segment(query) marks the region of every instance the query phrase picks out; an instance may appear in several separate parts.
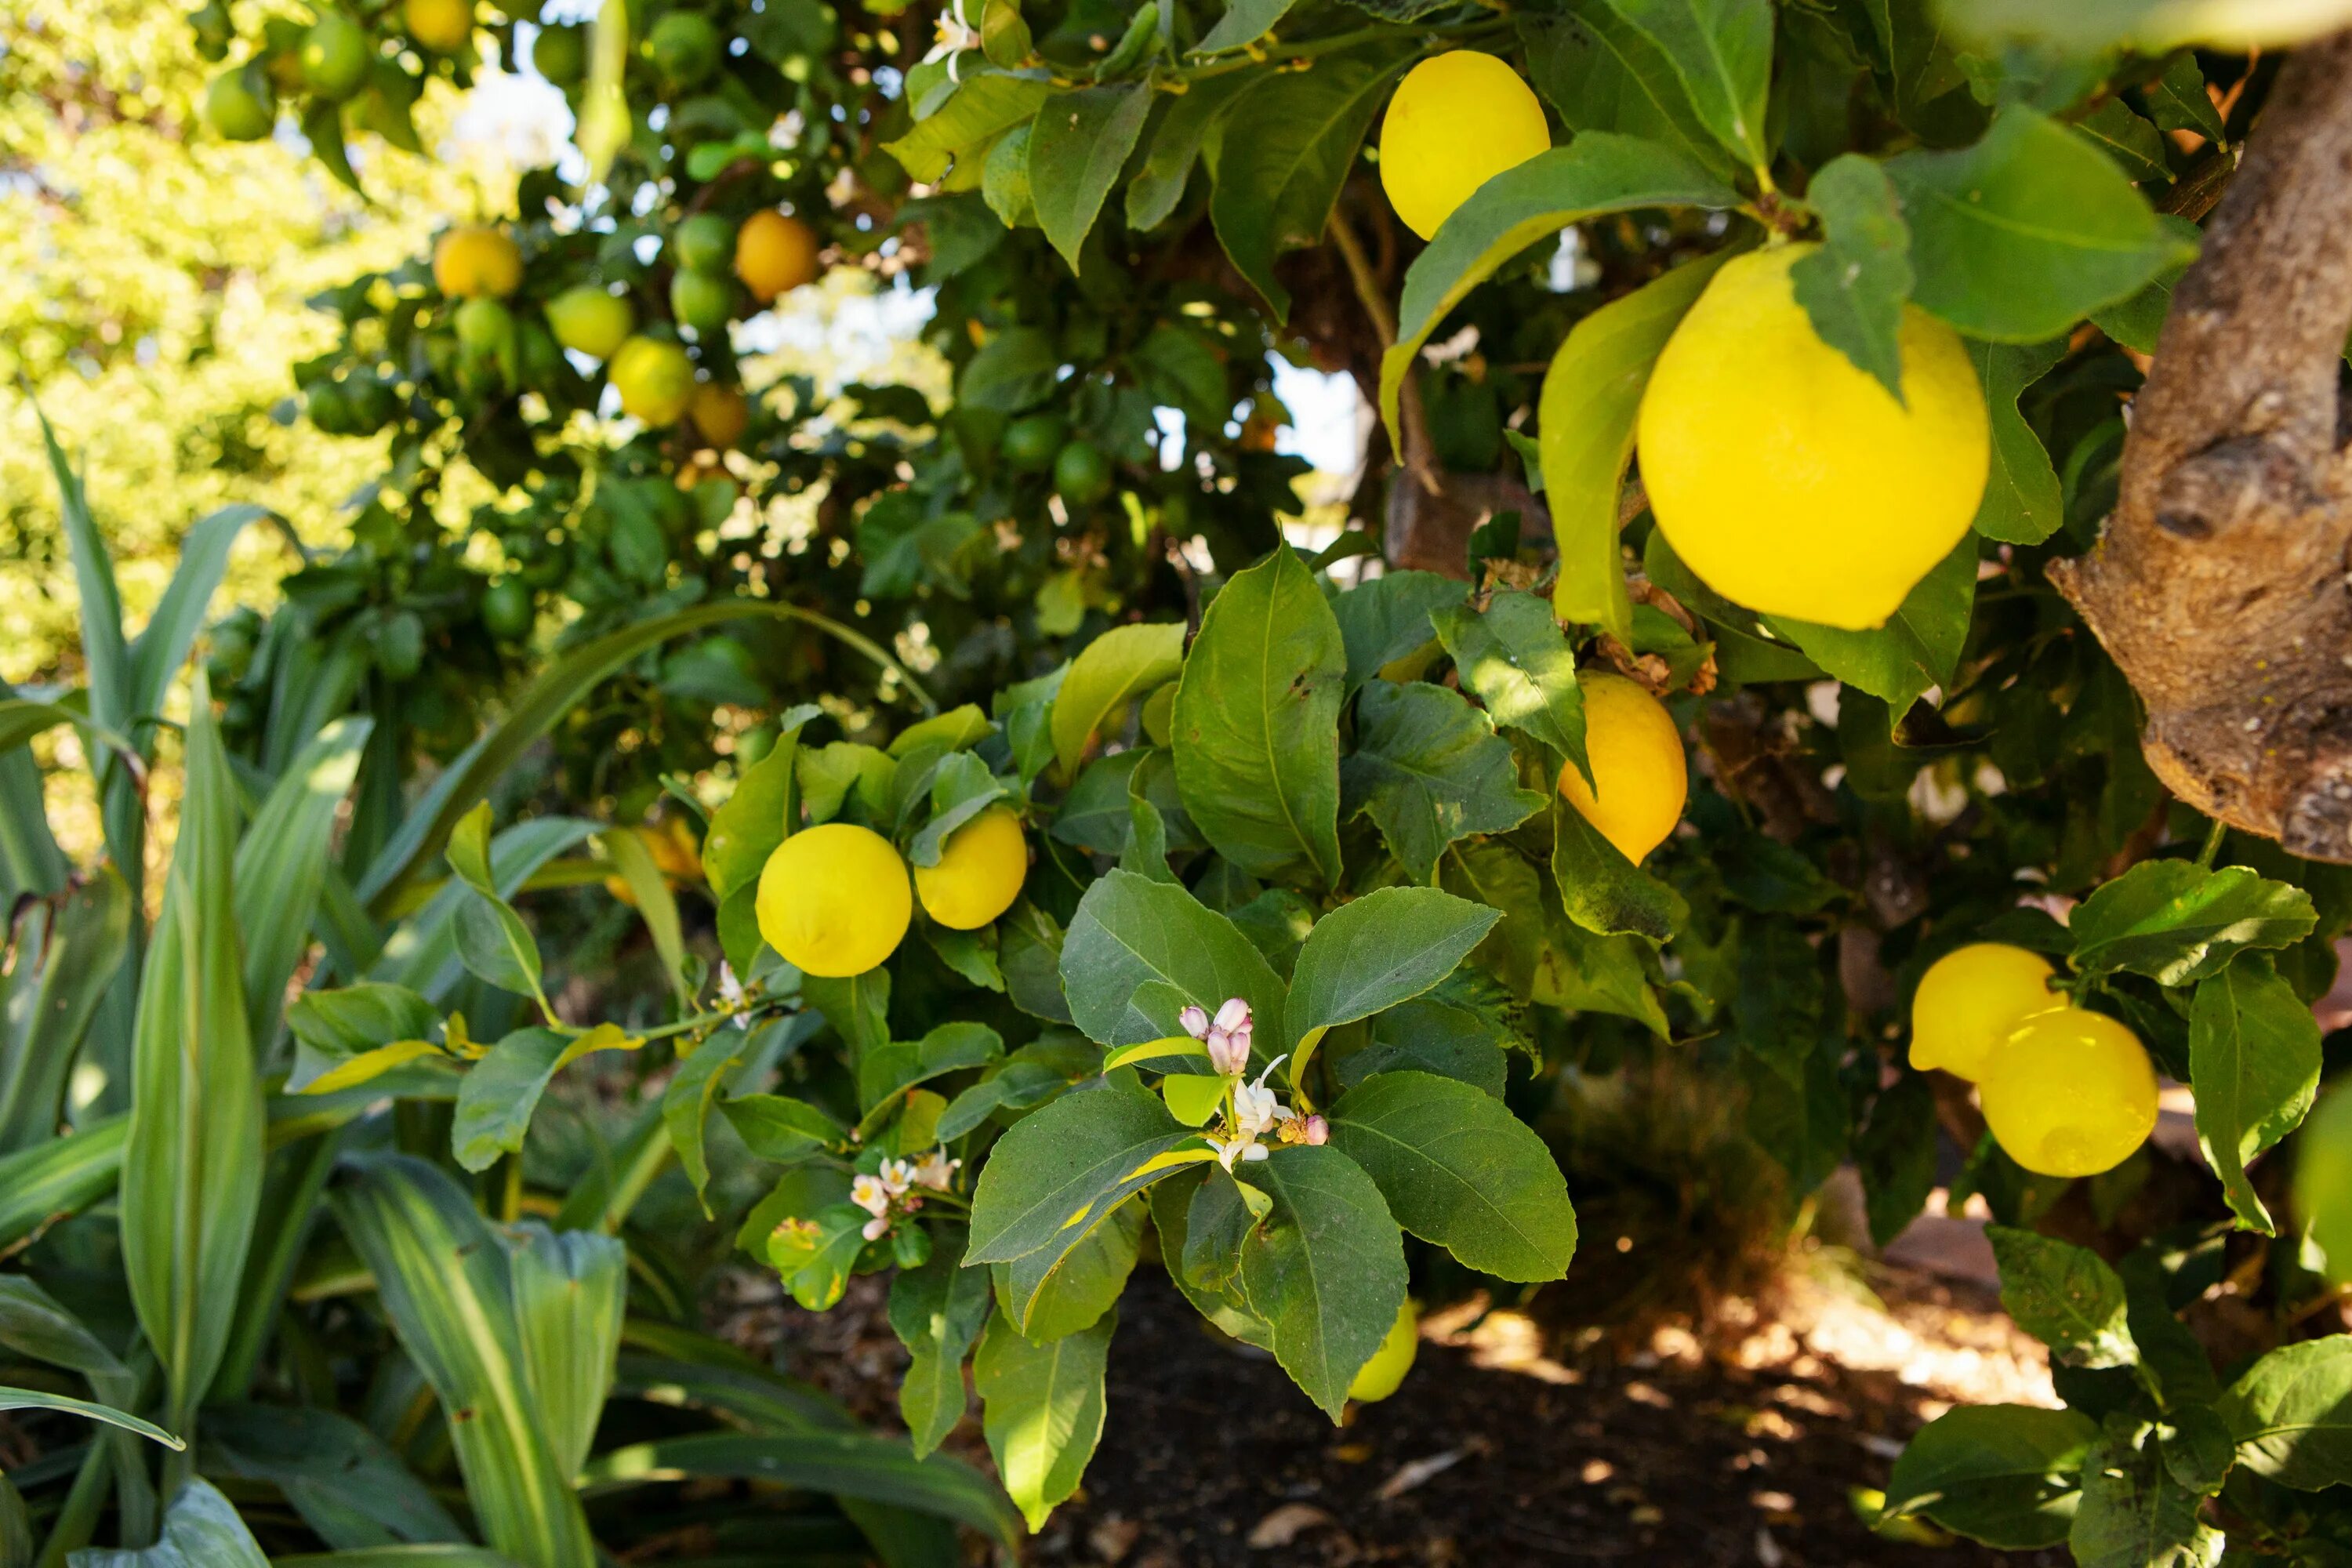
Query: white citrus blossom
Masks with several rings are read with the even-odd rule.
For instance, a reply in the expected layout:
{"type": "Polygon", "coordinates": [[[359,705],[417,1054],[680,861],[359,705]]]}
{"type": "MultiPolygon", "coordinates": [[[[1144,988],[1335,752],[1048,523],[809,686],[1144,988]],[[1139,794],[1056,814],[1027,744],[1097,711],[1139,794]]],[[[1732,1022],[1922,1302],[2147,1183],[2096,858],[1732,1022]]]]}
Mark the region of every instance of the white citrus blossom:
{"type": "Polygon", "coordinates": [[[950,80],[960,82],[960,55],[964,50],[979,47],[982,41],[981,34],[971,26],[965,16],[965,0],[953,0],[953,4],[938,17],[935,26],[935,45],[923,58],[923,64],[937,63],[942,59],[946,60],[950,80]]]}
{"type": "Polygon", "coordinates": [[[719,977],[719,994],[722,1005],[736,1012],[731,1023],[738,1030],[749,1030],[751,1021],[749,1012],[741,1010],[746,998],[745,989],[727,961],[722,959],[719,977]]]}
{"type": "Polygon", "coordinates": [[[870,1174],[861,1174],[854,1178],[850,1201],[879,1220],[887,1218],[893,1196],[881,1177],[870,1174]]]}
{"type": "Polygon", "coordinates": [[[1286,1057],[1286,1053],[1268,1064],[1255,1083],[1235,1085],[1234,1095],[1234,1112],[1236,1127],[1248,1137],[1256,1138],[1290,1115],[1289,1111],[1266,1085],[1267,1077],[1286,1057]]]}
{"type": "Polygon", "coordinates": [[[923,1156],[914,1166],[913,1178],[917,1185],[944,1193],[950,1189],[955,1173],[962,1163],[960,1159],[949,1159],[943,1145],[923,1156]]]}
{"type": "Polygon", "coordinates": [[[1256,1141],[1255,1134],[1244,1132],[1229,1141],[1222,1141],[1209,1136],[1203,1140],[1216,1154],[1224,1170],[1230,1173],[1237,1162],[1265,1161],[1271,1153],[1266,1147],[1256,1141]]]}

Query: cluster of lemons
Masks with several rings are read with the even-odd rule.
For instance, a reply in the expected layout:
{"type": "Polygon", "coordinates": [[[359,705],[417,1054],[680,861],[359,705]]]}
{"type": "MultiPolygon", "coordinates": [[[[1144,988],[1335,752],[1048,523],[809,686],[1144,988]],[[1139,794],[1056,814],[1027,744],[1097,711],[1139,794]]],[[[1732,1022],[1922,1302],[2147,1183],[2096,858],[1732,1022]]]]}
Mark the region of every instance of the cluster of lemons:
{"type": "MultiPolygon", "coordinates": [[[[1763,247],[1726,261],[1672,336],[1652,373],[1637,417],[1636,447],[1650,509],[1675,553],[1717,593],[1756,612],[1852,630],[1879,626],[1969,531],[1990,466],[1990,423],[1975,369],[1957,332],[1907,303],[1899,328],[1901,399],[1819,336],[1795,294],[1791,269],[1818,247],[1773,234],[1763,247]]],[[[1378,166],[1392,206],[1407,226],[1427,239],[1488,180],[1550,149],[1549,130],[1538,98],[1505,60],[1464,49],[1424,59],[1400,82],[1382,123],[1378,166]]]]}
{"type": "Polygon", "coordinates": [[[862,974],[887,961],[905,939],[917,897],[931,920],[952,930],[972,930],[987,925],[1010,908],[1022,889],[1030,862],[1020,816],[1008,806],[991,806],[949,836],[937,865],[912,868],[912,889],[906,862],[889,840],[866,827],[835,821],[789,836],[767,860],[758,886],[755,912],[763,939],[777,953],[808,975],[835,978],[862,974]]]}
{"type": "Polygon", "coordinates": [[[1922,977],[1913,1003],[1912,1066],[1941,1069],[1976,1083],[1987,1125],[2002,1150],[2028,1172],[2063,1177],[2088,1176],[2114,1168],[2141,1146],[2157,1124],[2158,1086],[2148,1055],[2136,1034],[2113,1017],[2079,1007],[2049,986],[2055,971],[2038,954],[2007,943],[1987,942],[1966,945],[1938,959],[1922,977]]]}
{"type": "MultiPolygon", "coordinates": [[[[552,297],[543,307],[550,329],[560,346],[604,363],[624,412],[650,426],[666,427],[688,417],[713,447],[730,447],[749,426],[750,406],[738,388],[698,379],[685,348],[668,337],[641,332],[632,301],[605,287],[582,282],[552,297]]],[[[762,306],[820,276],[819,240],[805,222],[779,211],[764,208],[738,225],[718,215],[703,214],[683,220],[673,236],[672,310],[698,334],[723,331],[736,303],[729,269],[762,306]]],[[[469,226],[446,230],[435,246],[432,268],[436,287],[457,304],[452,322],[462,346],[485,354],[512,336],[513,321],[507,301],[521,288],[524,268],[520,253],[510,235],[497,226],[469,226]]]]}

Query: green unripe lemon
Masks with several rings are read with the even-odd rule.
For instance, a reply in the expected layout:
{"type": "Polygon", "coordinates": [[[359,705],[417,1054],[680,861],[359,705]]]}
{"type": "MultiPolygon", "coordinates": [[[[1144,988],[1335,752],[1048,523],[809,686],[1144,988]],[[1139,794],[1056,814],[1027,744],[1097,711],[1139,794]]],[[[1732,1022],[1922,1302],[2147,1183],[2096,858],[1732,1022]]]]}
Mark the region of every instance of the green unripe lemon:
{"type": "Polygon", "coordinates": [[[352,434],[356,424],[349,397],[341,385],[330,379],[311,383],[305,394],[305,407],[311,423],[321,432],[331,435],[352,434]]]}
{"type": "Polygon", "coordinates": [[[673,237],[676,258],[679,266],[698,273],[723,278],[731,268],[736,241],[734,226],[722,216],[706,213],[688,217],[677,226],[673,237]]]}
{"type": "Polygon", "coordinates": [[[673,89],[694,87],[711,73],[720,58],[721,41],[717,28],[709,19],[696,13],[673,11],[656,23],[647,37],[647,48],[664,82],[673,89]]]}
{"type": "Polygon", "coordinates": [[[1007,426],[1000,442],[1000,452],[1008,466],[1024,472],[1044,472],[1053,468],[1065,442],[1068,425],[1059,414],[1039,413],[1015,419],[1007,426]]]}
{"type": "Polygon", "coordinates": [[[515,325],[511,313],[499,299],[478,297],[466,300],[457,309],[453,323],[461,346],[476,355],[495,353],[511,339],[515,325]]]}
{"type": "Polygon", "coordinates": [[[673,425],[687,411],[694,388],[693,366],[684,349],[674,343],[641,335],[628,339],[614,354],[609,365],[609,375],[625,412],[652,426],[673,425]]]}
{"type": "Polygon", "coordinates": [[[372,40],[364,28],[341,12],[325,11],[304,35],[299,52],[302,78],[311,91],[325,99],[340,101],[357,90],[367,80],[373,55],[372,40]]]}
{"type": "Polygon", "coordinates": [[[732,283],[727,279],[681,268],[673,272],[670,288],[670,301],[674,318],[680,326],[692,328],[699,337],[723,332],[730,318],[734,301],[732,283]]]}
{"type": "Polygon", "coordinates": [[[755,900],[758,925],[768,945],[808,975],[842,978],[863,973],[881,964],[895,952],[910,924],[913,900],[905,864],[889,842],[869,829],[849,824],[830,823],[793,834],[770,858],[761,874],[755,900]]]}
{"type": "Polygon", "coordinates": [[[2326,1276],[2337,1284],[2352,1283],[2352,1084],[2335,1088],[2323,1096],[2294,1138],[2295,1162],[2294,1193],[2296,1213],[2314,1244],[2324,1252],[2326,1276]]]}
{"type": "Polygon", "coordinates": [[[536,617],[530,590],[521,577],[509,576],[491,584],[484,592],[478,608],[480,621],[492,637],[501,641],[516,641],[529,634],[536,617]]]}
{"type": "Polygon", "coordinates": [[[544,307],[549,324],[560,346],[602,360],[609,359],[628,338],[635,326],[634,310],[628,300],[594,285],[581,284],[558,294],[544,307]]]}
{"type": "Polygon", "coordinates": [[[532,43],[531,65],[550,82],[560,87],[573,86],[584,79],[586,59],[586,29],[579,25],[542,26],[532,43]]]}
{"type": "Polygon", "coordinates": [[[1063,445],[1054,462],[1055,490],[1072,507],[1084,507],[1106,498],[1113,488],[1113,472],[1109,460],[1100,448],[1085,440],[1073,440],[1063,445]]]}
{"type": "Polygon", "coordinates": [[[1347,1392],[1349,1399],[1369,1403],[1385,1399],[1395,1393],[1414,1363],[1418,1347],[1417,1313],[1410,1299],[1401,1305],[1397,1318],[1370,1357],[1357,1373],[1347,1392]]]}
{"type": "Polygon", "coordinates": [[[219,134],[230,141],[256,141],[268,137],[274,130],[276,115],[275,95],[268,90],[266,79],[259,72],[241,66],[217,74],[208,84],[205,110],[205,119],[219,134]]]}

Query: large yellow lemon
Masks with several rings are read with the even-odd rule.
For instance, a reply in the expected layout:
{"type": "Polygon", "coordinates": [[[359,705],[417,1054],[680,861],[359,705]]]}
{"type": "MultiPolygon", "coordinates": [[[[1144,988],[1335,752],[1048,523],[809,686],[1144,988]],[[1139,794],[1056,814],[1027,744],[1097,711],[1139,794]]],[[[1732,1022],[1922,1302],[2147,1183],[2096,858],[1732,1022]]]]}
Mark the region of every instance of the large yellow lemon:
{"type": "Polygon", "coordinates": [[[2069,1006],[2029,1016],[1993,1054],[1979,1083],[1980,1105],[1994,1138],[2018,1164],[2037,1173],[2070,1177],[2096,1174],[2120,1163],[2144,1142],[2157,1123],[2158,1087],[2151,1061],[2135,1033],[2105,1015],[2069,1006]]]}
{"type": "Polygon", "coordinates": [[[514,241],[496,227],[467,226],[449,229],[440,237],[434,249],[432,268],[436,285],[446,297],[456,298],[504,298],[515,292],[522,279],[522,260],[514,241]]]}
{"type": "Polygon", "coordinates": [[[770,857],[760,879],[755,902],[758,925],[767,944],[806,974],[825,977],[856,976],[879,965],[895,952],[909,926],[913,905],[905,864],[890,843],[866,827],[833,822],[793,835],[770,857]]]}
{"type": "Polygon", "coordinates": [[[640,335],[625,342],[610,362],[609,375],[625,413],[651,426],[673,425],[687,412],[695,390],[692,363],[682,348],[673,342],[640,335]]]}
{"type": "Polygon", "coordinates": [[[1712,589],[1753,610],[1854,630],[1881,626],[1924,575],[1967,535],[1985,487],[1990,459],[1989,422],[1978,379],[1960,338],[1948,326],[1906,304],[1900,331],[1904,403],[1817,335],[1793,292],[1790,270],[1811,246],[1784,245],[1727,261],[1674,333],[1654,369],[1637,419],[1641,474],[1654,517],[1675,552],[1712,589]]]}
{"type": "Polygon", "coordinates": [[[1528,85],[1505,60],[1478,51],[1456,50],[1425,59],[1404,77],[1392,97],[1381,127],[1379,167],[1382,186],[1400,218],[1423,240],[1433,237],[1446,218],[1489,179],[1551,148],[1550,135],[1541,105],[1528,85]]]}
{"type": "Polygon", "coordinates": [[[939,924],[959,930],[976,929],[989,923],[1009,908],[1020,892],[1028,868],[1027,848],[1019,816],[1009,808],[994,805],[950,835],[937,866],[914,868],[915,888],[925,910],[939,924]]]}
{"type": "Polygon", "coordinates": [[[1972,1081],[1980,1078],[1996,1050],[2027,1016],[2067,1006],[2066,997],[2047,988],[2053,968],[2038,954],[2011,944],[1986,942],[1965,945],[1939,958],[1920,979],[1912,1007],[1913,1038],[1909,1052],[1911,1065],[1920,1069],[1939,1068],[1972,1081]]]}
{"type": "Polygon", "coordinates": [[[770,209],[751,214],[736,232],[734,270],[762,305],[789,291],[816,279],[820,273],[818,237],[806,223],[781,212],[770,209]]]}
{"type": "Polygon", "coordinates": [[[693,393],[689,411],[695,427],[714,448],[731,447],[749,427],[750,407],[740,390],[715,384],[702,384],[693,393]]]}
{"type": "Polygon", "coordinates": [[[1672,833],[1680,817],[1688,793],[1686,763],[1679,731],[1663,705],[1638,683],[1619,675],[1587,671],[1579,676],[1585,712],[1587,752],[1597,793],[1570,761],[1562,767],[1558,786],[1562,796],[1630,861],[1639,862],[1672,833]]]}
{"type": "Polygon", "coordinates": [[[1410,1299],[1401,1305],[1397,1318],[1371,1356],[1357,1373],[1347,1392],[1349,1399],[1369,1403],[1384,1399],[1395,1393],[1413,1363],[1417,1352],[1417,1314],[1410,1299]]]}
{"type": "Polygon", "coordinates": [[[473,0],[404,0],[403,17],[408,34],[418,45],[432,52],[443,55],[458,55],[471,39],[475,23],[473,0]]]}

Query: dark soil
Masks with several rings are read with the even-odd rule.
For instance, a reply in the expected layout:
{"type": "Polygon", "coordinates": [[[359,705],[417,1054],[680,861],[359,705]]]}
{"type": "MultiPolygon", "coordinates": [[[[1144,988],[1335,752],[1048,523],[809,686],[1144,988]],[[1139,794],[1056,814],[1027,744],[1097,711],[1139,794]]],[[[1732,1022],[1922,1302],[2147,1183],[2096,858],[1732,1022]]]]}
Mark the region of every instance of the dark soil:
{"type": "Polygon", "coordinates": [[[1875,1538],[1854,1514],[1848,1489],[1885,1487],[1892,1454],[1919,1422],[1909,1407],[1918,1395],[1885,1374],[1856,1374],[1808,1356],[1792,1371],[1754,1371],[1702,1361],[1621,1367],[1607,1354],[1570,1367],[1539,1360],[1522,1371],[1482,1368],[1470,1346],[1425,1342],[1402,1390],[1335,1429],[1265,1357],[1213,1340],[1163,1279],[1140,1271],[1125,1299],[1109,1363],[1109,1418],[1083,1493],[1057,1513],[1028,1553],[1034,1563],[1187,1568],[1250,1564],[1634,1563],[1675,1567],[2063,1563],[2064,1553],[2000,1554],[1963,1543],[1933,1548],[1875,1538]]]}

